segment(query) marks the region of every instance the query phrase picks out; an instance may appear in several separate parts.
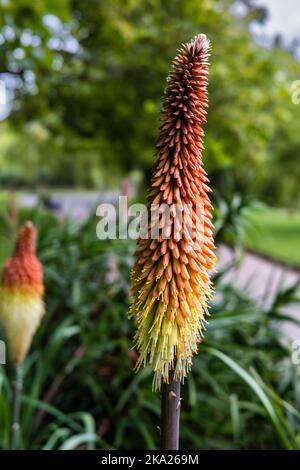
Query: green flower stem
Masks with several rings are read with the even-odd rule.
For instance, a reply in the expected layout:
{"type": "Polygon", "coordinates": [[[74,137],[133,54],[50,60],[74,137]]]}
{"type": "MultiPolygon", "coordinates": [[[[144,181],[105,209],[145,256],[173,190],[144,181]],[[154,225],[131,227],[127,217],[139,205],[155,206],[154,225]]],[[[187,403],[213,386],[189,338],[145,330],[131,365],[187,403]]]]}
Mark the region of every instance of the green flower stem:
{"type": "Polygon", "coordinates": [[[10,450],[15,450],[19,447],[20,427],[20,410],[21,402],[22,380],[22,368],[20,364],[16,364],[15,369],[14,391],[12,407],[12,422],[11,433],[10,450]]]}
{"type": "Polygon", "coordinates": [[[177,450],[179,449],[180,409],[180,381],[174,379],[174,370],[172,370],[169,375],[169,384],[162,383],[161,420],[161,450],[177,450]]]}

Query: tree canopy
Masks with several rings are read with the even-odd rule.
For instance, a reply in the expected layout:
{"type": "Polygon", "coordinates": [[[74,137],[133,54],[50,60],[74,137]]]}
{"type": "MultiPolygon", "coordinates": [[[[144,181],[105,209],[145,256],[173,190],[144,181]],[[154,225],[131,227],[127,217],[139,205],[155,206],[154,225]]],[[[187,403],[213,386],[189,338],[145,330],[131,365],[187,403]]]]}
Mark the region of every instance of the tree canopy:
{"type": "Polygon", "coordinates": [[[105,182],[113,184],[121,175],[139,169],[146,172],[151,168],[154,158],[154,148],[159,122],[159,109],[170,61],[180,44],[199,32],[207,34],[212,44],[210,81],[209,88],[210,106],[205,141],[206,145],[205,162],[215,181],[221,181],[225,172],[232,173],[238,185],[247,187],[266,198],[269,202],[289,204],[297,200],[300,166],[295,159],[300,152],[298,133],[299,109],[291,100],[291,83],[300,78],[299,65],[291,52],[283,50],[278,40],[272,48],[263,47],[256,42],[249,30],[250,23],[265,20],[267,12],[255,6],[251,0],[187,0],[41,0],[37,2],[8,0],[0,3],[0,41],[1,45],[0,70],[7,84],[13,86],[14,94],[10,115],[0,125],[0,140],[3,144],[0,156],[0,183],[7,171],[24,174],[32,184],[38,181],[59,185],[99,186],[105,182]],[[232,11],[237,2],[241,7],[238,14],[232,11]]]}

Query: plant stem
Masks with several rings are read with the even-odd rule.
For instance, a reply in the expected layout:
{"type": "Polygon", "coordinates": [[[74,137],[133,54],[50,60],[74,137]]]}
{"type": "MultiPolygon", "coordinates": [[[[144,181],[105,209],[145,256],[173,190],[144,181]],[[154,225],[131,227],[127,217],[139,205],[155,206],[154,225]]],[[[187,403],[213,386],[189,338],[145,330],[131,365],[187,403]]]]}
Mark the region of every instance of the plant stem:
{"type": "Polygon", "coordinates": [[[15,370],[14,391],[12,409],[12,419],[13,417],[12,423],[11,434],[10,449],[15,451],[18,446],[19,442],[20,424],[19,419],[20,421],[21,390],[22,392],[22,369],[20,364],[15,364],[15,370]]]}
{"type": "Polygon", "coordinates": [[[162,386],[161,418],[161,450],[179,450],[179,429],[180,407],[180,381],[174,380],[174,370],[172,370],[169,375],[169,383],[163,383],[162,386]]]}

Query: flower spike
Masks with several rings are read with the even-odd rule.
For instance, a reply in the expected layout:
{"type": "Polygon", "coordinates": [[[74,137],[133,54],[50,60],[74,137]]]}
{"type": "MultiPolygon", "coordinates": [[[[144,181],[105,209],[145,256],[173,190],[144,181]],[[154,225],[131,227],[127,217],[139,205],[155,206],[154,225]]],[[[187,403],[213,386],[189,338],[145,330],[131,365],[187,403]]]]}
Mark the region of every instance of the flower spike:
{"type": "Polygon", "coordinates": [[[208,196],[210,189],[202,161],[203,135],[202,124],[206,122],[208,59],[210,46],[205,34],[199,34],[190,42],[182,46],[174,60],[167,82],[162,110],[162,119],[157,146],[157,158],[153,171],[150,191],[148,195],[148,210],[160,206],[155,216],[148,224],[146,232],[148,236],[139,239],[136,254],[136,261],[132,273],[131,305],[130,314],[135,317],[137,326],[135,339],[139,355],[136,369],[149,363],[154,371],[154,389],[159,389],[162,381],[168,383],[170,370],[175,370],[175,380],[183,380],[191,367],[193,355],[197,352],[197,345],[202,339],[205,328],[208,301],[212,293],[212,288],[209,273],[215,266],[214,244],[212,230],[211,213],[212,205],[208,196]],[[158,235],[153,237],[153,227],[158,231],[158,235]]]}
{"type": "Polygon", "coordinates": [[[45,312],[43,297],[44,292],[42,266],[36,256],[35,252],[36,230],[31,222],[26,222],[20,229],[13,256],[6,261],[2,274],[0,285],[0,321],[4,328],[8,344],[10,359],[15,364],[22,364],[26,356],[33,337],[45,312]]]}

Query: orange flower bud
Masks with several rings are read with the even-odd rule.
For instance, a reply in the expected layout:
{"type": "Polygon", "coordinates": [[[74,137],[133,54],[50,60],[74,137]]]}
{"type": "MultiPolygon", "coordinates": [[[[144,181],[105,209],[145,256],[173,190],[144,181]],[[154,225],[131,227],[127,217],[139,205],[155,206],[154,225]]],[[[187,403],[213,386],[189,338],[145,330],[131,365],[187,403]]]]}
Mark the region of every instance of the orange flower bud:
{"type": "Polygon", "coordinates": [[[24,361],[32,340],[32,338],[38,327],[45,311],[43,299],[43,291],[44,293],[42,267],[35,253],[36,230],[31,222],[27,222],[20,229],[13,256],[6,261],[2,274],[0,285],[0,321],[4,328],[7,340],[10,358],[13,363],[20,364],[24,361]]]}

